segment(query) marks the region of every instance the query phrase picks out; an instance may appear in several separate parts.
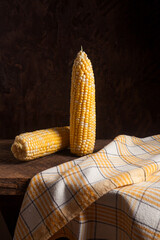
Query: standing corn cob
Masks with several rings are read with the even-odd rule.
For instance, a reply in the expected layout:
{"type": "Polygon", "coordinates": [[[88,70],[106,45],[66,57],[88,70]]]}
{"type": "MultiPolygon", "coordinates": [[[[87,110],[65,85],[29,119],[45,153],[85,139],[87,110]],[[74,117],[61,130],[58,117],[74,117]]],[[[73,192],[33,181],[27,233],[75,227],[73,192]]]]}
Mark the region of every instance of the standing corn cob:
{"type": "Polygon", "coordinates": [[[30,160],[50,154],[69,146],[69,127],[65,126],[67,127],[59,127],[42,130],[38,130],[33,132],[29,132],[21,134],[18,137],[17,135],[14,142],[12,145],[11,150],[13,154],[17,159],[22,160],[26,160],[24,161],[30,160]]]}
{"type": "Polygon", "coordinates": [[[77,55],[77,57],[74,62],[72,70],[71,95],[70,102],[70,148],[72,153],[80,156],[92,153],[94,149],[95,140],[96,132],[96,120],[95,97],[95,89],[94,74],[92,69],[92,65],[85,52],[81,48],[81,51],[77,55]]]}

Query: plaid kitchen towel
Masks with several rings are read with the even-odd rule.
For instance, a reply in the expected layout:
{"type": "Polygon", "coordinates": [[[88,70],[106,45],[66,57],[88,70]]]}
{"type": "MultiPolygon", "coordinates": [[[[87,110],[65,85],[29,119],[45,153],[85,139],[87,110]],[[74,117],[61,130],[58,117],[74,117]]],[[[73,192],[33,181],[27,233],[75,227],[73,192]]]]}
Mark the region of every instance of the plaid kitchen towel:
{"type": "Polygon", "coordinates": [[[114,189],[110,191],[103,196],[92,204],[85,210],[80,213],[77,217],[72,220],[54,235],[50,240],[54,240],[62,237],[66,237],[72,240],[96,240],[120,240],[159,240],[160,238],[160,170],[150,176],[147,181],[114,189]]]}
{"type": "MultiPolygon", "coordinates": [[[[160,166],[160,135],[144,138],[139,138],[122,135],[117,137],[108,145],[98,152],[75,160],[44,171],[33,177],[29,185],[23,201],[15,231],[14,240],[29,239],[36,240],[46,240],[53,236],[53,240],[59,230],[68,225],[71,220],[80,217],[94,204],[96,205],[100,198],[113,190],[118,191],[124,187],[130,187],[129,185],[135,186],[135,184],[143,182],[148,183],[148,181],[154,173],[158,171],[160,166]]],[[[100,239],[97,234],[95,238],[91,236],[84,238],[79,237],[74,239],[100,239]]],[[[138,195],[140,191],[136,189],[137,193],[134,198],[138,201],[138,195]]],[[[135,202],[133,207],[137,208],[135,202]]],[[[99,213],[96,217],[101,217],[99,213]]],[[[147,214],[153,214],[153,211],[147,214]]],[[[141,195],[145,195],[146,191],[141,195]]],[[[118,212],[118,206],[116,210],[118,212]]]]}

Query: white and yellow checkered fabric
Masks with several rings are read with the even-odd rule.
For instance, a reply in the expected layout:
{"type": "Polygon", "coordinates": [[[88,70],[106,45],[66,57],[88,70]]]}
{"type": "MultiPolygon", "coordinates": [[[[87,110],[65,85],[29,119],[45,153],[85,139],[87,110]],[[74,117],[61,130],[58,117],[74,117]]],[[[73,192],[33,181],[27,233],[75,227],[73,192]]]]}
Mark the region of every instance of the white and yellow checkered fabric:
{"type": "Polygon", "coordinates": [[[42,172],[33,177],[26,192],[19,216],[15,231],[14,240],[46,240],[50,238],[55,239],[61,236],[65,236],[72,240],[83,239],[83,240],[96,239],[160,239],[160,139],[160,135],[144,138],[139,138],[122,135],[116,138],[108,145],[98,152],[55,167],[42,172]]]}

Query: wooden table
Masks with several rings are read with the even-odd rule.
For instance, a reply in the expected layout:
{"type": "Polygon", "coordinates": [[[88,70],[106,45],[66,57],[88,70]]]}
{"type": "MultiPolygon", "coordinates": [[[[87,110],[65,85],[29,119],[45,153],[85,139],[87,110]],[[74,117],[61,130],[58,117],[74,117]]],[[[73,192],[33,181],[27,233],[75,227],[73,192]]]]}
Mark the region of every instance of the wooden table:
{"type": "MultiPolygon", "coordinates": [[[[3,216],[8,226],[10,232],[13,237],[14,230],[15,226],[18,215],[23,198],[25,192],[30,180],[35,174],[51,167],[53,167],[65,162],[70,161],[78,157],[70,153],[69,149],[63,150],[45,157],[39,158],[35,160],[26,162],[22,162],[15,159],[12,154],[10,149],[13,142],[13,140],[0,140],[0,208],[3,216]]],[[[102,148],[110,142],[110,140],[97,140],[96,143],[94,152],[96,152],[102,148]]]]}

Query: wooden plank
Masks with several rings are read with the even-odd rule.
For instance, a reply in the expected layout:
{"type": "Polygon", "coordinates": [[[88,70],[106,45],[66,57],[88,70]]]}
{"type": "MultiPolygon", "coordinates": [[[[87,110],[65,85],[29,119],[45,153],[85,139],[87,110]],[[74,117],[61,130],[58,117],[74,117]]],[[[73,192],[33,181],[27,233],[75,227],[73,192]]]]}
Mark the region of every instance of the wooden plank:
{"type": "MultiPolygon", "coordinates": [[[[13,140],[0,140],[0,195],[20,195],[24,194],[25,191],[31,178],[36,174],[46,169],[56,166],[65,162],[70,161],[78,157],[72,155],[68,149],[52,154],[48,156],[36,159],[36,160],[24,162],[16,160],[11,152],[11,145],[13,142],[13,140]]],[[[94,152],[95,152],[99,150],[110,142],[110,140],[97,140],[96,143],[94,152]]]]}

